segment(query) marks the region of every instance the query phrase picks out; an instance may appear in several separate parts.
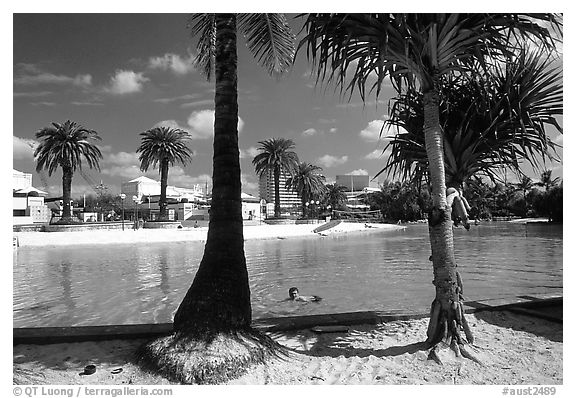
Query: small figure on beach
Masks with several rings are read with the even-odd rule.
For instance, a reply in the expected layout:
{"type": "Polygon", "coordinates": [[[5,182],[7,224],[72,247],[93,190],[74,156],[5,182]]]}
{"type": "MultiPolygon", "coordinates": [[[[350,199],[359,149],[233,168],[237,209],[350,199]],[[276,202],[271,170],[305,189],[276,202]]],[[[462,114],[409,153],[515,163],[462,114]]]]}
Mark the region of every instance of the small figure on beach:
{"type": "Polygon", "coordinates": [[[289,296],[290,300],[294,301],[311,302],[317,302],[322,300],[322,298],[318,296],[314,295],[310,296],[303,296],[299,294],[298,288],[294,287],[293,287],[289,289],[289,296]]]}

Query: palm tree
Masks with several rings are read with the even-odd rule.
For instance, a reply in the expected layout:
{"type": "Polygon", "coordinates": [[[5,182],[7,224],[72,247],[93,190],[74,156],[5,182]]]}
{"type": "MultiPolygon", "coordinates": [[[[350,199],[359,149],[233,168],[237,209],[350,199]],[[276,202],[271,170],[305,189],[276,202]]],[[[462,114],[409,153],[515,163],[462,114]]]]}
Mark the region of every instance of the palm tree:
{"type": "Polygon", "coordinates": [[[296,146],[292,140],[283,138],[274,138],[259,142],[260,146],[258,149],[261,152],[255,156],[252,162],[255,167],[256,173],[261,177],[266,173],[273,172],[275,196],[274,212],[277,219],[281,216],[280,187],[280,177],[282,173],[290,175],[296,171],[298,167],[298,156],[292,149],[296,146]]]}
{"type": "Polygon", "coordinates": [[[185,142],[191,138],[188,133],[180,129],[161,126],[139,133],[142,136],[141,143],[136,152],[140,153],[139,158],[141,163],[140,167],[141,171],[146,172],[150,167],[154,168],[159,167],[160,179],[159,221],[167,220],[167,206],[166,193],[168,182],[168,174],[169,168],[177,164],[185,165],[192,160],[191,152],[185,142]]]}
{"type": "Polygon", "coordinates": [[[346,205],[347,201],[346,190],[348,189],[344,186],[336,183],[332,184],[327,184],[325,193],[324,194],[323,201],[328,207],[328,205],[334,210],[344,209],[346,205]]]}
{"type": "Polygon", "coordinates": [[[560,178],[558,177],[552,179],[551,174],[552,176],[552,170],[546,170],[541,173],[539,181],[534,184],[537,186],[539,186],[544,188],[546,193],[547,193],[551,190],[550,189],[558,185],[560,178]]]}
{"type": "Polygon", "coordinates": [[[301,162],[292,176],[287,179],[286,184],[286,188],[295,192],[297,192],[301,199],[303,219],[307,217],[307,208],[306,204],[311,200],[315,200],[322,196],[326,189],[324,184],[325,176],[321,174],[322,168],[318,166],[310,164],[306,162],[301,162]]]}
{"type": "Polygon", "coordinates": [[[554,15],[493,14],[310,14],[305,23],[306,35],[301,43],[317,70],[317,81],[335,81],[342,91],[352,92],[357,89],[363,99],[375,90],[377,98],[387,76],[391,79],[393,87],[401,94],[407,88],[422,93],[423,117],[422,121],[431,187],[432,208],[429,214],[429,228],[436,295],[432,305],[426,346],[431,347],[430,356],[440,363],[436,352],[442,340],[457,352],[474,359],[465,343],[473,341],[472,333],[463,314],[462,288],[461,279],[456,269],[451,218],[451,205],[448,201],[444,159],[444,137],[440,122],[440,104],[442,80],[452,76],[473,77],[478,74],[476,65],[485,66],[493,59],[507,60],[513,57],[512,45],[528,36],[542,40],[549,47],[554,47],[549,30],[536,23],[544,19],[559,28],[561,24],[554,15]],[[460,334],[460,328],[464,329],[466,340],[460,334]]]}
{"type": "Polygon", "coordinates": [[[251,328],[251,313],[250,293],[244,248],[241,193],[241,179],[238,140],[237,63],[236,36],[238,27],[247,39],[248,47],[271,74],[283,73],[292,63],[294,52],[294,38],[282,14],[196,14],[189,19],[192,35],[199,35],[197,64],[209,79],[215,69],[215,108],[212,200],[208,233],[203,257],[193,281],[174,317],[174,333],[144,345],[138,352],[139,362],[171,379],[186,383],[218,383],[241,374],[254,362],[264,360],[271,351],[278,348],[271,340],[251,328]]]}
{"type": "Polygon", "coordinates": [[[73,175],[76,170],[82,170],[82,160],[84,159],[90,169],[99,169],[99,161],[102,157],[101,151],[92,141],[101,139],[96,131],[87,129],[75,122],[68,120],[61,124],[55,123],[36,132],[36,139],[42,140],[33,153],[36,160],[36,171],[40,172],[46,168],[50,177],[58,168],[62,168],[62,188],[63,212],[59,223],[72,223],[72,218],[70,205],[71,197],[71,188],[73,175]]]}
{"type": "Polygon", "coordinates": [[[527,195],[533,188],[534,184],[531,178],[526,175],[521,176],[519,181],[515,186],[516,191],[521,191],[524,205],[524,215],[527,216],[529,209],[529,204],[527,199],[527,195]]]}
{"type": "MultiPolygon", "coordinates": [[[[515,62],[491,68],[490,73],[472,80],[445,81],[442,86],[440,121],[444,134],[444,160],[447,185],[462,190],[464,184],[474,176],[485,176],[494,181],[499,179],[498,173],[504,168],[509,168],[522,176],[521,161],[528,161],[536,168],[540,157],[553,159],[557,146],[547,134],[547,126],[562,131],[555,118],[563,113],[563,98],[562,71],[557,68],[550,68],[550,58],[541,51],[531,53],[522,51],[515,62]]],[[[400,128],[387,147],[392,151],[386,165],[377,175],[385,171],[420,181],[427,176],[428,165],[423,128],[423,94],[413,91],[399,95],[391,109],[390,125],[400,128]]]]}

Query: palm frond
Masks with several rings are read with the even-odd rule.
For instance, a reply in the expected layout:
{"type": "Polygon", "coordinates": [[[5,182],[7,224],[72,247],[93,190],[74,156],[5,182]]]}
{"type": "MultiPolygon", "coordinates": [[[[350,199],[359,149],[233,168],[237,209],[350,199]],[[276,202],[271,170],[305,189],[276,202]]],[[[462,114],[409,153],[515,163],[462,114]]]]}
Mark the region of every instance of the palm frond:
{"type": "Polygon", "coordinates": [[[215,59],[216,33],[215,14],[192,14],[188,19],[188,26],[192,37],[198,37],[197,50],[197,54],[194,62],[196,67],[206,76],[207,80],[211,80],[212,74],[214,71],[215,59]]]}
{"type": "Polygon", "coordinates": [[[293,62],[295,53],[295,37],[283,14],[272,13],[266,14],[253,13],[249,14],[240,14],[238,18],[240,28],[247,41],[248,48],[260,64],[265,67],[270,75],[277,76],[287,71],[291,66],[293,62]]]}

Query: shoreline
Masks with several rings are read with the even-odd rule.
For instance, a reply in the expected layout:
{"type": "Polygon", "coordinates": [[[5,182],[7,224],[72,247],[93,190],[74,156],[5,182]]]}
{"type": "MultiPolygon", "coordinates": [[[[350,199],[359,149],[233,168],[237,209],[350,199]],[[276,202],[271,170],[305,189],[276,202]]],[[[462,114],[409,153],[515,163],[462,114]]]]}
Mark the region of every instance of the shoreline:
{"type": "MultiPolygon", "coordinates": [[[[178,242],[206,242],[208,227],[199,228],[165,229],[113,230],[76,231],[66,232],[14,232],[12,236],[17,239],[18,247],[39,247],[81,245],[111,244],[155,243],[178,242]]],[[[267,240],[312,237],[321,237],[354,233],[370,233],[403,229],[407,227],[394,224],[371,224],[342,222],[338,225],[316,234],[313,230],[324,224],[250,225],[244,227],[244,240],[267,240]]]]}

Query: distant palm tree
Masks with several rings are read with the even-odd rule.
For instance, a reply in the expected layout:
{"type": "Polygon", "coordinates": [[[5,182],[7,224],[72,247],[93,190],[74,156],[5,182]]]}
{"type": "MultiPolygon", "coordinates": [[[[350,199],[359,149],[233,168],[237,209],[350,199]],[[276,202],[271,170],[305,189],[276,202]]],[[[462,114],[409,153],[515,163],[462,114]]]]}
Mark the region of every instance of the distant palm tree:
{"type": "Polygon", "coordinates": [[[292,140],[283,138],[274,138],[259,142],[260,146],[258,149],[261,152],[255,156],[252,162],[255,167],[255,171],[260,177],[266,173],[272,172],[274,179],[275,198],[274,211],[275,217],[279,218],[281,214],[280,191],[280,177],[282,173],[292,175],[298,167],[298,155],[292,150],[296,147],[292,140]]]}
{"type": "Polygon", "coordinates": [[[73,175],[76,170],[82,170],[82,158],[86,161],[89,168],[99,170],[99,161],[102,157],[101,151],[92,141],[101,139],[96,131],[87,129],[75,122],[68,120],[61,124],[55,123],[36,132],[36,139],[42,140],[33,153],[36,160],[36,171],[40,172],[46,168],[50,177],[58,167],[62,169],[63,212],[59,223],[72,223],[72,217],[70,205],[71,197],[71,187],[73,175]]]}
{"type": "Polygon", "coordinates": [[[302,207],[302,213],[304,218],[307,218],[307,208],[306,204],[311,200],[316,200],[320,198],[326,189],[324,184],[325,176],[321,174],[322,168],[318,166],[310,164],[306,162],[300,162],[296,171],[286,180],[286,188],[295,192],[300,196],[302,207]]]}
{"type": "Polygon", "coordinates": [[[335,183],[333,184],[327,184],[325,193],[323,197],[323,200],[326,206],[330,206],[334,210],[340,210],[346,208],[347,198],[346,193],[347,189],[345,186],[335,183]]]}
{"type": "Polygon", "coordinates": [[[215,111],[213,157],[213,187],[208,232],[203,256],[193,281],[174,316],[174,333],[142,346],[138,353],[139,362],[171,379],[184,383],[221,383],[244,372],[253,363],[263,361],[271,351],[278,348],[271,339],[251,328],[252,315],[249,284],[244,247],[241,190],[241,176],[238,141],[237,38],[238,29],[247,41],[248,48],[271,75],[279,75],[291,67],[295,50],[294,38],[283,14],[195,14],[189,19],[192,35],[199,36],[196,64],[209,79],[213,74],[215,82],[215,111]]]}
{"type": "Polygon", "coordinates": [[[550,189],[558,185],[560,181],[559,177],[552,179],[552,170],[546,170],[541,173],[539,181],[534,184],[536,185],[544,188],[546,193],[547,192],[551,190],[550,189]]]}
{"type": "Polygon", "coordinates": [[[169,167],[179,164],[184,166],[192,160],[191,152],[186,143],[190,138],[190,134],[180,129],[163,126],[159,126],[139,134],[142,136],[141,143],[136,152],[140,153],[139,158],[141,163],[140,167],[141,171],[146,172],[150,167],[154,168],[158,167],[160,175],[159,221],[167,220],[167,203],[166,194],[168,182],[168,175],[169,167]]]}
{"type": "Polygon", "coordinates": [[[483,72],[477,65],[485,66],[496,60],[503,62],[514,60],[514,51],[518,41],[528,37],[541,41],[550,48],[554,47],[550,28],[562,27],[561,17],[550,14],[446,14],[439,13],[419,14],[382,13],[376,14],[325,14],[308,14],[305,24],[306,35],[300,44],[307,47],[307,54],[316,68],[318,81],[333,81],[344,91],[358,91],[363,99],[374,91],[377,97],[388,77],[399,94],[413,88],[422,94],[423,114],[423,128],[431,191],[432,207],[429,214],[429,230],[436,296],[432,304],[426,346],[431,347],[430,356],[440,363],[436,352],[441,341],[453,342],[452,347],[456,352],[475,359],[464,343],[473,341],[473,336],[463,314],[462,286],[455,259],[451,215],[451,205],[448,200],[445,169],[444,136],[441,124],[440,105],[443,80],[451,80],[455,77],[473,78],[483,72]],[[465,330],[466,340],[460,337],[460,328],[465,330]]]}

